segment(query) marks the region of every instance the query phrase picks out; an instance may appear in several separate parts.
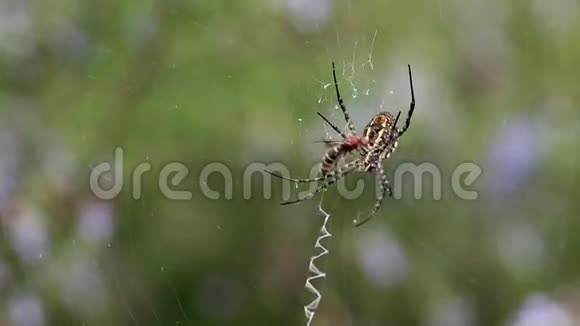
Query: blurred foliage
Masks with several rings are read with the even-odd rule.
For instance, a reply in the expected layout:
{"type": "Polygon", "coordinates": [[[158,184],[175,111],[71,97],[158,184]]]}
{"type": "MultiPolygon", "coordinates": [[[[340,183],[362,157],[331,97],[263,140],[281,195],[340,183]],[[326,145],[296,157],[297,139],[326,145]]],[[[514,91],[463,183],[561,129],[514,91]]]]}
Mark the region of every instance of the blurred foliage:
{"type": "MultiPolygon", "coordinates": [[[[337,61],[342,91],[359,129],[383,103],[386,110],[408,110],[407,62],[413,65],[417,100],[413,124],[386,168],[402,162],[433,162],[443,171],[444,198],[415,200],[407,183],[402,199],[385,201],[378,217],[360,229],[352,228],[351,219],[373,207],[370,190],[357,200],[340,199],[333,189],[325,194],[324,206],[332,215],[331,238],[324,240],[331,253],[318,264],[329,276],[317,285],[324,295],[313,325],[528,325],[522,314],[536,297],[555,303],[572,322],[546,325],[580,324],[580,244],[578,167],[580,39],[580,6],[572,1],[503,1],[366,2],[321,0],[215,1],[6,1],[0,4],[0,218],[0,325],[303,325],[303,306],[313,298],[303,287],[321,220],[315,211],[318,199],[293,206],[279,207],[280,189],[276,181],[271,200],[261,198],[261,184],[253,184],[254,196],[249,200],[242,198],[244,168],[252,162],[284,162],[300,177],[322,156],[323,148],[309,144],[326,136],[315,112],[321,110],[339,122],[331,81],[330,61],[337,61]],[[117,145],[125,149],[123,192],[113,201],[100,201],[89,190],[89,171],[104,160],[110,161],[117,145]],[[204,198],[198,180],[201,169],[210,162],[223,162],[233,171],[233,200],[204,198]],[[191,172],[178,188],[194,192],[192,201],[171,201],[162,195],[156,178],[165,163],[177,161],[186,165],[191,172]],[[450,189],[452,168],[467,160],[483,167],[483,174],[475,186],[481,196],[475,201],[460,200],[450,189]],[[143,176],[142,198],[132,199],[131,170],[145,161],[153,168],[143,176]],[[393,251],[401,256],[398,277],[389,282],[393,251]],[[321,15],[311,26],[300,18],[321,15]],[[90,214],[105,217],[95,223],[90,214]],[[25,255],[40,249],[35,259],[25,255]]],[[[223,187],[223,179],[211,177],[212,189],[223,187]]]]}

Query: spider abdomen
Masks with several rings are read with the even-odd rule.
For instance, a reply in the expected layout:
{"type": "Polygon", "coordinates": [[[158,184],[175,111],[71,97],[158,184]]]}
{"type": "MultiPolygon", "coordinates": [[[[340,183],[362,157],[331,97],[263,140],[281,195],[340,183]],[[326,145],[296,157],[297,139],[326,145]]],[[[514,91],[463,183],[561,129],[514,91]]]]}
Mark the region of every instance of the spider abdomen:
{"type": "Polygon", "coordinates": [[[364,129],[363,134],[372,149],[367,155],[364,160],[363,165],[365,171],[371,171],[395,150],[399,133],[399,129],[395,127],[396,119],[390,112],[381,112],[373,117],[364,129]]]}
{"type": "Polygon", "coordinates": [[[368,145],[368,141],[366,138],[358,136],[349,136],[342,142],[330,148],[325,154],[322,160],[321,170],[321,174],[325,176],[331,171],[335,170],[338,163],[343,156],[357,149],[366,147],[368,145]]]}

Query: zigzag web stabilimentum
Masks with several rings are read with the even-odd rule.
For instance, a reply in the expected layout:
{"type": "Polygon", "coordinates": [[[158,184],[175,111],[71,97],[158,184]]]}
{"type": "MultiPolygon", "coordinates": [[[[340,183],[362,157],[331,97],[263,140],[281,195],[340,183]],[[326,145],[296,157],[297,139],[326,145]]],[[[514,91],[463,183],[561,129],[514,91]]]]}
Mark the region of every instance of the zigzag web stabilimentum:
{"type": "MultiPolygon", "coordinates": [[[[306,280],[305,285],[306,290],[315,296],[310,302],[303,306],[307,326],[311,325],[323,296],[319,286],[315,286],[313,282],[317,280],[326,278],[327,274],[318,267],[320,262],[319,259],[330,253],[329,249],[321,242],[325,239],[333,236],[328,230],[331,214],[324,210],[322,206],[324,193],[323,191],[318,206],[318,213],[323,219],[319,234],[314,246],[315,251],[309,259],[308,269],[309,275],[306,280]]],[[[357,50],[359,46],[358,40],[354,41],[352,52],[348,61],[343,61],[340,70],[343,82],[342,87],[346,86],[351,89],[351,100],[357,100],[361,96],[370,96],[370,88],[377,82],[372,79],[368,82],[368,87],[361,92],[357,86],[356,80],[356,76],[358,68],[365,70],[374,71],[373,53],[376,39],[379,31],[375,30],[365,62],[357,62],[357,50]]],[[[339,121],[341,120],[340,114],[334,114],[340,110],[334,94],[330,66],[331,59],[328,59],[329,65],[328,76],[321,78],[313,78],[319,84],[319,95],[317,103],[320,105],[327,102],[334,103],[331,115],[339,121]]],[[[324,139],[331,140],[333,134],[324,122],[320,122],[324,129],[325,133],[324,139]]],[[[358,116],[367,116],[369,112],[354,112],[358,116]]],[[[337,28],[337,39],[338,47],[340,47],[340,35],[337,28]]],[[[331,54],[329,51],[329,58],[331,58],[331,54]]],[[[356,221],[360,216],[354,219],[356,221]]]]}
{"type": "Polygon", "coordinates": [[[313,285],[312,281],[319,279],[323,279],[326,277],[326,273],[320,270],[316,265],[316,261],[320,258],[330,253],[329,250],[320,242],[326,238],[332,237],[332,234],[328,231],[327,226],[330,220],[331,215],[325,211],[322,207],[323,198],[324,194],[323,194],[318,205],[318,211],[323,218],[322,225],[320,229],[319,234],[314,247],[316,252],[309,258],[309,263],[308,268],[310,275],[306,280],[305,284],[305,288],[315,296],[311,302],[304,306],[304,311],[306,319],[306,325],[309,326],[313,319],[322,298],[321,292],[313,285]]]}

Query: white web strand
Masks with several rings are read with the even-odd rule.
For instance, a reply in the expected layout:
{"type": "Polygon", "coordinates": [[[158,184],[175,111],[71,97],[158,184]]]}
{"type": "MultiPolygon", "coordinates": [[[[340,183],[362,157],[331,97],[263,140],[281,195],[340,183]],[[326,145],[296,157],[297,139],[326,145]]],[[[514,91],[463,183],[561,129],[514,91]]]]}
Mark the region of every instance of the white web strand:
{"type": "Polygon", "coordinates": [[[374,69],[374,64],[372,60],[373,58],[373,54],[375,43],[376,38],[378,33],[378,29],[376,29],[372,39],[370,51],[368,57],[367,62],[366,62],[362,64],[362,68],[363,68],[367,65],[369,65],[371,71],[375,70],[374,69]]]}
{"type": "MultiPolygon", "coordinates": [[[[306,319],[306,325],[310,326],[322,298],[322,293],[311,283],[318,279],[325,279],[326,273],[322,272],[315,264],[318,259],[330,253],[329,250],[321,244],[322,240],[333,235],[328,231],[327,226],[331,216],[322,207],[323,194],[317,208],[323,217],[323,222],[317,239],[314,248],[321,250],[310,257],[308,269],[310,274],[305,283],[305,288],[316,297],[311,302],[304,306],[304,311],[306,319]]],[[[355,40],[350,64],[344,62],[342,66],[342,77],[350,84],[352,91],[352,98],[355,99],[360,95],[354,81],[357,63],[356,60],[358,45],[358,40],[355,40]],[[350,74],[345,73],[349,67],[350,74]]],[[[369,66],[371,71],[374,70],[373,53],[378,30],[375,31],[373,35],[369,54],[366,62],[361,65],[362,68],[369,66]]],[[[320,84],[320,90],[323,92],[333,84],[327,83],[314,78],[314,80],[320,84]]],[[[318,100],[318,104],[328,101],[327,96],[321,95],[318,100]]],[[[340,39],[340,34],[338,28],[336,29],[338,47],[341,48],[340,39]]],[[[323,124],[325,129],[327,138],[329,137],[327,126],[323,124]]],[[[363,94],[369,96],[369,88],[363,94]]],[[[335,109],[340,109],[337,103],[335,109]]],[[[383,101],[381,108],[385,102],[383,101]]]]}
{"type": "Polygon", "coordinates": [[[311,274],[306,280],[305,287],[308,291],[315,295],[315,298],[308,304],[304,306],[305,316],[307,320],[306,325],[310,326],[320,302],[322,298],[322,294],[311,282],[315,280],[326,277],[326,273],[322,272],[315,264],[315,261],[329,253],[329,252],[321,243],[322,240],[333,236],[327,229],[327,225],[330,219],[331,215],[326,212],[322,207],[322,198],[318,207],[318,208],[324,219],[317,239],[315,245],[315,250],[320,248],[320,252],[310,257],[309,265],[308,269],[311,274]]]}

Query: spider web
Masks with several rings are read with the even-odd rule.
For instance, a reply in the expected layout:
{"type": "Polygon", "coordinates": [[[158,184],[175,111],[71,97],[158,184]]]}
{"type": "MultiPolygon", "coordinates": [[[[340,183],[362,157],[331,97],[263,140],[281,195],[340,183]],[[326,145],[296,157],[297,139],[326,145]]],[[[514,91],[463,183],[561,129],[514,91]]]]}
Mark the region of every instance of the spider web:
{"type": "MultiPolygon", "coordinates": [[[[347,102],[346,106],[355,126],[359,126],[356,132],[361,132],[360,127],[363,116],[369,116],[366,112],[351,108],[359,106],[363,97],[371,98],[377,81],[372,78],[365,83],[360,81],[356,74],[367,73],[372,75],[375,71],[374,57],[374,47],[379,31],[375,30],[370,39],[370,43],[367,54],[361,60],[359,56],[359,39],[354,40],[350,56],[345,60],[329,59],[329,62],[336,60],[337,80],[342,97],[347,102]]],[[[315,253],[309,257],[308,270],[309,275],[305,282],[305,289],[315,297],[303,306],[307,326],[310,326],[317,312],[323,297],[323,290],[316,286],[313,282],[327,278],[327,273],[318,267],[319,260],[330,253],[329,244],[322,244],[323,240],[332,237],[328,227],[332,214],[323,208],[324,190],[317,206],[317,215],[322,216],[322,223],[314,245],[315,253]]],[[[322,78],[312,78],[318,85],[318,97],[316,101],[320,107],[325,107],[322,112],[330,112],[331,119],[343,130],[347,130],[343,115],[337,100],[330,69],[328,69],[328,77],[322,78]]],[[[325,123],[320,122],[323,128],[325,140],[336,140],[341,137],[325,123]]],[[[312,129],[312,134],[306,132],[305,138],[316,139],[321,130],[317,127],[312,129]]],[[[311,146],[310,152],[319,156],[321,152],[319,147],[311,146]]],[[[337,47],[341,48],[341,40],[340,33],[337,27],[336,33],[337,47]]],[[[359,211],[356,217],[352,219],[354,225],[361,215],[359,211]]],[[[384,99],[377,109],[382,110],[384,99]]],[[[345,182],[343,177],[339,182],[345,182]]],[[[327,49],[327,54],[332,52],[327,49]]],[[[302,118],[297,119],[302,122],[302,118]]]]}
{"type": "MultiPolygon", "coordinates": [[[[358,39],[354,41],[353,48],[349,59],[345,60],[340,60],[337,64],[337,72],[342,78],[338,78],[345,80],[350,88],[351,92],[351,97],[354,101],[361,96],[370,96],[372,86],[367,85],[363,90],[358,90],[361,86],[357,84],[356,75],[358,66],[362,69],[368,69],[368,71],[374,71],[374,65],[373,58],[375,42],[378,34],[378,30],[375,30],[372,37],[368,54],[364,62],[358,62],[357,53],[359,45],[358,39]]],[[[331,77],[329,81],[323,81],[316,78],[312,78],[319,84],[319,96],[317,102],[318,104],[329,103],[334,103],[334,109],[339,110],[339,107],[334,94],[334,87],[331,77]],[[326,94],[329,87],[331,91],[331,94],[326,94]]],[[[339,48],[341,47],[340,43],[341,43],[339,30],[337,28],[337,43],[339,48]]],[[[327,56],[331,58],[331,51],[327,48],[327,56]]],[[[370,84],[375,84],[376,80],[372,79],[370,84]]],[[[344,84],[338,86],[344,88],[344,84]]],[[[332,58],[330,61],[334,61],[332,58]]]]}
{"type": "Polygon", "coordinates": [[[326,273],[320,270],[316,265],[316,261],[329,253],[329,251],[321,242],[323,239],[332,237],[332,234],[328,231],[327,226],[332,216],[322,208],[323,198],[324,194],[323,194],[318,205],[318,212],[322,215],[323,219],[322,225],[320,229],[318,238],[316,240],[314,248],[315,250],[319,250],[319,252],[312,255],[309,259],[308,270],[311,275],[305,280],[305,288],[316,297],[311,302],[304,306],[304,311],[306,319],[306,325],[310,326],[320,303],[322,298],[322,293],[314,286],[312,282],[318,279],[323,279],[326,277],[326,273]]]}
{"type": "MultiPolygon", "coordinates": [[[[358,78],[361,73],[371,73],[375,72],[374,53],[374,47],[380,31],[376,30],[368,38],[366,54],[360,55],[363,43],[358,40],[353,40],[349,56],[343,60],[336,59],[337,76],[341,93],[348,102],[349,112],[354,113],[354,122],[360,129],[362,117],[367,117],[368,113],[357,110],[353,110],[364,97],[369,98],[373,95],[373,88],[376,83],[374,79],[358,78]]],[[[303,306],[304,315],[308,326],[312,324],[323,298],[324,292],[320,287],[320,282],[324,280],[327,276],[324,268],[320,268],[321,259],[330,254],[331,249],[328,243],[324,243],[325,239],[333,237],[329,229],[332,214],[324,209],[324,191],[317,206],[317,214],[322,217],[319,233],[314,243],[314,253],[310,256],[307,269],[308,273],[304,284],[305,290],[315,297],[303,306]]],[[[119,266],[112,271],[114,292],[117,296],[121,308],[133,325],[143,325],[149,318],[155,325],[160,325],[168,318],[159,315],[154,303],[149,300],[142,286],[135,280],[131,279],[114,270],[123,268],[119,266]],[[139,313],[139,309],[145,309],[149,317],[145,317],[139,313]],[[132,301],[135,296],[142,298],[136,303],[132,301]]],[[[188,308],[182,300],[183,295],[178,292],[178,286],[172,278],[171,267],[164,263],[162,244],[154,243],[152,254],[154,261],[161,262],[153,273],[157,275],[161,287],[166,289],[170,296],[174,298],[174,302],[178,319],[174,320],[174,325],[192,325],[192,318],[188,313],[188,308]]],[[[337,123],[344,124],[344,120],[336,99],[330,68],[323,78],[313,78],[318,87],[318,94],[315,101],[319,106],[324,108],[322,112],[328,112],[337,123]]],[[[321,130],[319,126],[311,127],[304,123],[305,118],[299,117],[298,122],[308,135],[302,135],[302,139],[318,139],[321,130]],[[316,136],[310,137],[310,130],[317,133],[316,136]]],[[[326,140],[332,138],[334,131],[330,130],[326,124],[322,123],[326,140]]],[[[317,146],[313,151],[318,159],[324,150],[317,146]]],[[[140,242],[132,236],[131,226],[128,226],[132,244],[140,242]]],[[[138,266],[129,266],[133,273],[138,274],[138,266]]],[[[341,45],[340,34],[337,29],[337,42],[339,49],[341,45]]],[[[144,207],[148,205],[144,195],[141,201],[144,207]]],[[[116,244],[112,243],[110,247],[114,248],[116,244]]],[[[150,212],[152,216],[156,213],[150,212]]],[[[326,266],[327,262],[322,263],[326,266]]]]}

